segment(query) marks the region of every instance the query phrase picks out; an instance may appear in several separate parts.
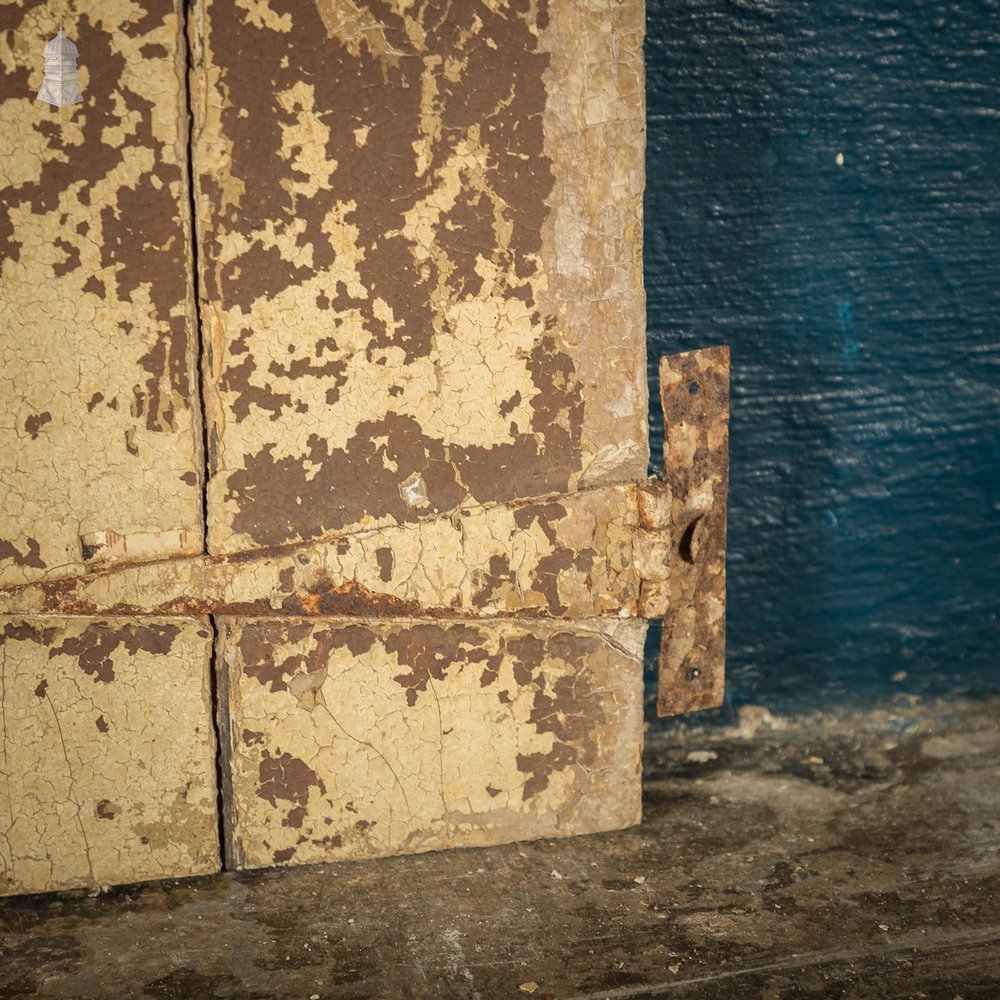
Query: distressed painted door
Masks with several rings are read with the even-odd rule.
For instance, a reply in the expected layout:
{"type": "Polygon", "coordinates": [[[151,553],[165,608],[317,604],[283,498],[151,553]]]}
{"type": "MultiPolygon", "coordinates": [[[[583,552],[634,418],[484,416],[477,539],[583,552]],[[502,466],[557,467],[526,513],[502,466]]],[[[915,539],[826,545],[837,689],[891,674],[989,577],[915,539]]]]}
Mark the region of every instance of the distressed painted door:
{"type": "Polygon", "coordinates": [[[642,311],[636,228],[642,187],[641,21],[639,8],[556,4],[394,3],[243,4],[212,0],[199,7],[194,80],[202,307],[206,331],[210,551],[226,554],[344,535],[356,540],[362,566],[311,567],[288,594],[344,595],[347,617],[309,620],[219,616],[220,666],[226,672],[231,790],[226,843],[236,863],[253,865],[361,856],[588,830],[637,820],[642,628],[636,620],[522,621],[520,612],[561,613],[590,568],[585,550],[606,510],[589,519],[561,503],[513,508],[512,501],[640,478],[647,465],[642,311]],[[525,584],[511,548],[531,551],[538,578],[525,584]],[[576,527],[578,544],[553,544],[552,537],[576,527]],[[448,620],[396,620],[433,609],[448,620]]]}
{"type": "MultiPolygon", "coordinates": [[[[188,143],[182,22],[172,0],[102,3],[65,5],[66,27],[81,51],[80,76],[86,103],[59,111],[34,99],[41,83],[42,47],[56,33],[63,4],[7,3],[0,6],[0,585],[16,596],[25,585],[61,587],[103,568],[202,553],[203,431],[198,389],[193,260],[186,168],[188,143]]],[[[215,871],[219,866],[210,667],[213,631],[205,617],[47,615],[29,601],[27,611],[0,618],[0,832],[0,894],[215,871]]]]}
{"type": "Polygon", "coordinates": [[[642,3],[549,3],[227,0],[121,2],[73,11],[86,104],[57,112],[35,103],[40,47],[56,23],[45,6],[0,12],[5,223],[1,218],[5,406],[0,558],[7,835],[0,840],[0,892],[28,891],[239,867],[363,857],[611,829],[639,821],[644,619],[682,608],[663,648],[676,680],[665,693],[684,709],[717,700],[721,610],[725,359],[719,352],[683,358],[663,374],[677,417],[668,460],[684,471],[674,484],[648,481],[641,222],[643,174],[642,3]]]}

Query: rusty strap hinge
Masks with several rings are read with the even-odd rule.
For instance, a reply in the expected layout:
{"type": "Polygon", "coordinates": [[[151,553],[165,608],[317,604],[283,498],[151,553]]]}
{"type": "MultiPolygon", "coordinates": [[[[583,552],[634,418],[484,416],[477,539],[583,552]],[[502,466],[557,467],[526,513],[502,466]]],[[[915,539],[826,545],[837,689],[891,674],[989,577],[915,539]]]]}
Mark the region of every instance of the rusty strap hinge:
{"type": "Polygon", "coordinates": [[[641,579],[639,613],[645,618],[663,618],[659,668],[657,711],[662,717],[720,706],[724,698],[726,517],[728,480],[729,350],[724,346],[662,358],[659,369],[664,423],[663,480],[652,480],[640,489],[638,509],[642,538],[636,557],[641,579]]]}
{"type": "Polygon", "coordinates": [[[725,639],[725,546],[728,467],[728,350],[713,348],[662,359],[660,369],[665,436],[663,479],[596,487],[571,493],[463,509],[405,524],[391,524],[311,542],[222,556],[158,557],[162,538],[107,530],[81,538],[83,556],[92,566],[85,575],[0,589],[0,615],[192,615],[480,618],[519,616],[577,619],[644,617],[664,619],[657,709],[662,716],[718,706],[723,698],[725,639]]]}

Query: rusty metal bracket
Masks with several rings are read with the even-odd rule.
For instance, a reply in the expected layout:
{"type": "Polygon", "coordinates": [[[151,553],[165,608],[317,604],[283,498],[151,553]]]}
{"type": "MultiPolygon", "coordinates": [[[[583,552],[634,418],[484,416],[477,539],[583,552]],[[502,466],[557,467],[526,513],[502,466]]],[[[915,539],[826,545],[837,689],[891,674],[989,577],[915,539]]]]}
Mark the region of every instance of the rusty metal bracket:
{"type": "Polygon", "coordinates": [[[658,575],[644,575],[640,593],[640,612],[648,617],[663,616],[657,708],[662,717],[720,706],[724,696],[725,638],[725,571],[727,492],[728,488],[729,348],[717,347],[661,358],[659,371],[664,423],[664,481],[642,489],[639,502],[640,523],[646,537],[642,547],[647,558],[640,571],[652,565],[661,567],[658,575]]]}
{"type": "Polygon", "coordinates": [[[660,715],[681,714],[720,705],[724,693],[726,496],[728,472],[729,353],[720,347],[663,358],[660,364],[661,398],[665,417],[664,478],[460,510],[401,525],[386,525],[303,543],[225,555],[191,555],[157,559],[157,537],[126,538],[106,532],[82,539],[89,573],[0,589],[0,614],[43,616],[221,615],[446,618],[500,618],[512,616],[575,619],[598,617],[664,619],[657,709],[660,715]]]}
{"type": "Polygon", "coordinates": [[[564,618],[636,617],[640,579],[635,567],[637,487],[628,483],[529,500],[464,509],[401,525],[389,525],[306,543],[220,556],[201,555],[123,563],[102,562],[100,550],[94,555],[91,572],[75,577],[0,589],[0,614],[33,616],[250,615],[256,616],[490,618],[520,616],[564,618]]]}

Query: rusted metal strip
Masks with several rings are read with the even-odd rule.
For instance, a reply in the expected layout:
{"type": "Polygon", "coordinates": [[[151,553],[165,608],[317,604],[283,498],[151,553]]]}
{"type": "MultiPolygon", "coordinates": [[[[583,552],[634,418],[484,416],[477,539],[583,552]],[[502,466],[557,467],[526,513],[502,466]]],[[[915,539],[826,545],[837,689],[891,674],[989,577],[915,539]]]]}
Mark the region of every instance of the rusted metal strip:
{"type": "Polygon", "coordinates": [[[232,614],[262,616],[463,617],[483,618],[522,615],[562,618],[636,617],[641,582],[635,561],[638,526],[638,488],[622,485],[470,509],[409,524],[334,536],[319,542],[223,556],[200,556],[103,567],[95,563],[95,572],[72,579],[49,581],[0,590],[0,614],[37,615],[179,615],[232,614]]]}
{"type": "MultiPolygon", "coordinates": [[[[729,351],[724,346],[662,358],[660,362],[661,399],[665,421],[664,478],[669,488],[671,553],[664,575],[669,578],[669,602],[664,619],[659,666],[658,715],[676,715],[721,705],[724,695],[725,633],[725,552],[728,475],[729,351]]],[[[656,517],[665,517],[664,504],[659,504],[656,517]]]]}

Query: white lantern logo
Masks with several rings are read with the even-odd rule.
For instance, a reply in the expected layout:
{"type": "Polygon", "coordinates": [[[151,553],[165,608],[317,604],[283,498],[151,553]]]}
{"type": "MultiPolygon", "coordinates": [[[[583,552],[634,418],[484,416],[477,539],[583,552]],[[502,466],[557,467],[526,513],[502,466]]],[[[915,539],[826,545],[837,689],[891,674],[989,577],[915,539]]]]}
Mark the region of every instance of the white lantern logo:
{"type": "Polygon", "coordinates": [[[78,50],[76,46],[64,33],[61,24],[58,35],[47,43],[44,51],[45,59],[44,78],[37,99],[58,107],[62,107],[82,102],[83,98],[77,82],[77,64],[78,50]]]}

